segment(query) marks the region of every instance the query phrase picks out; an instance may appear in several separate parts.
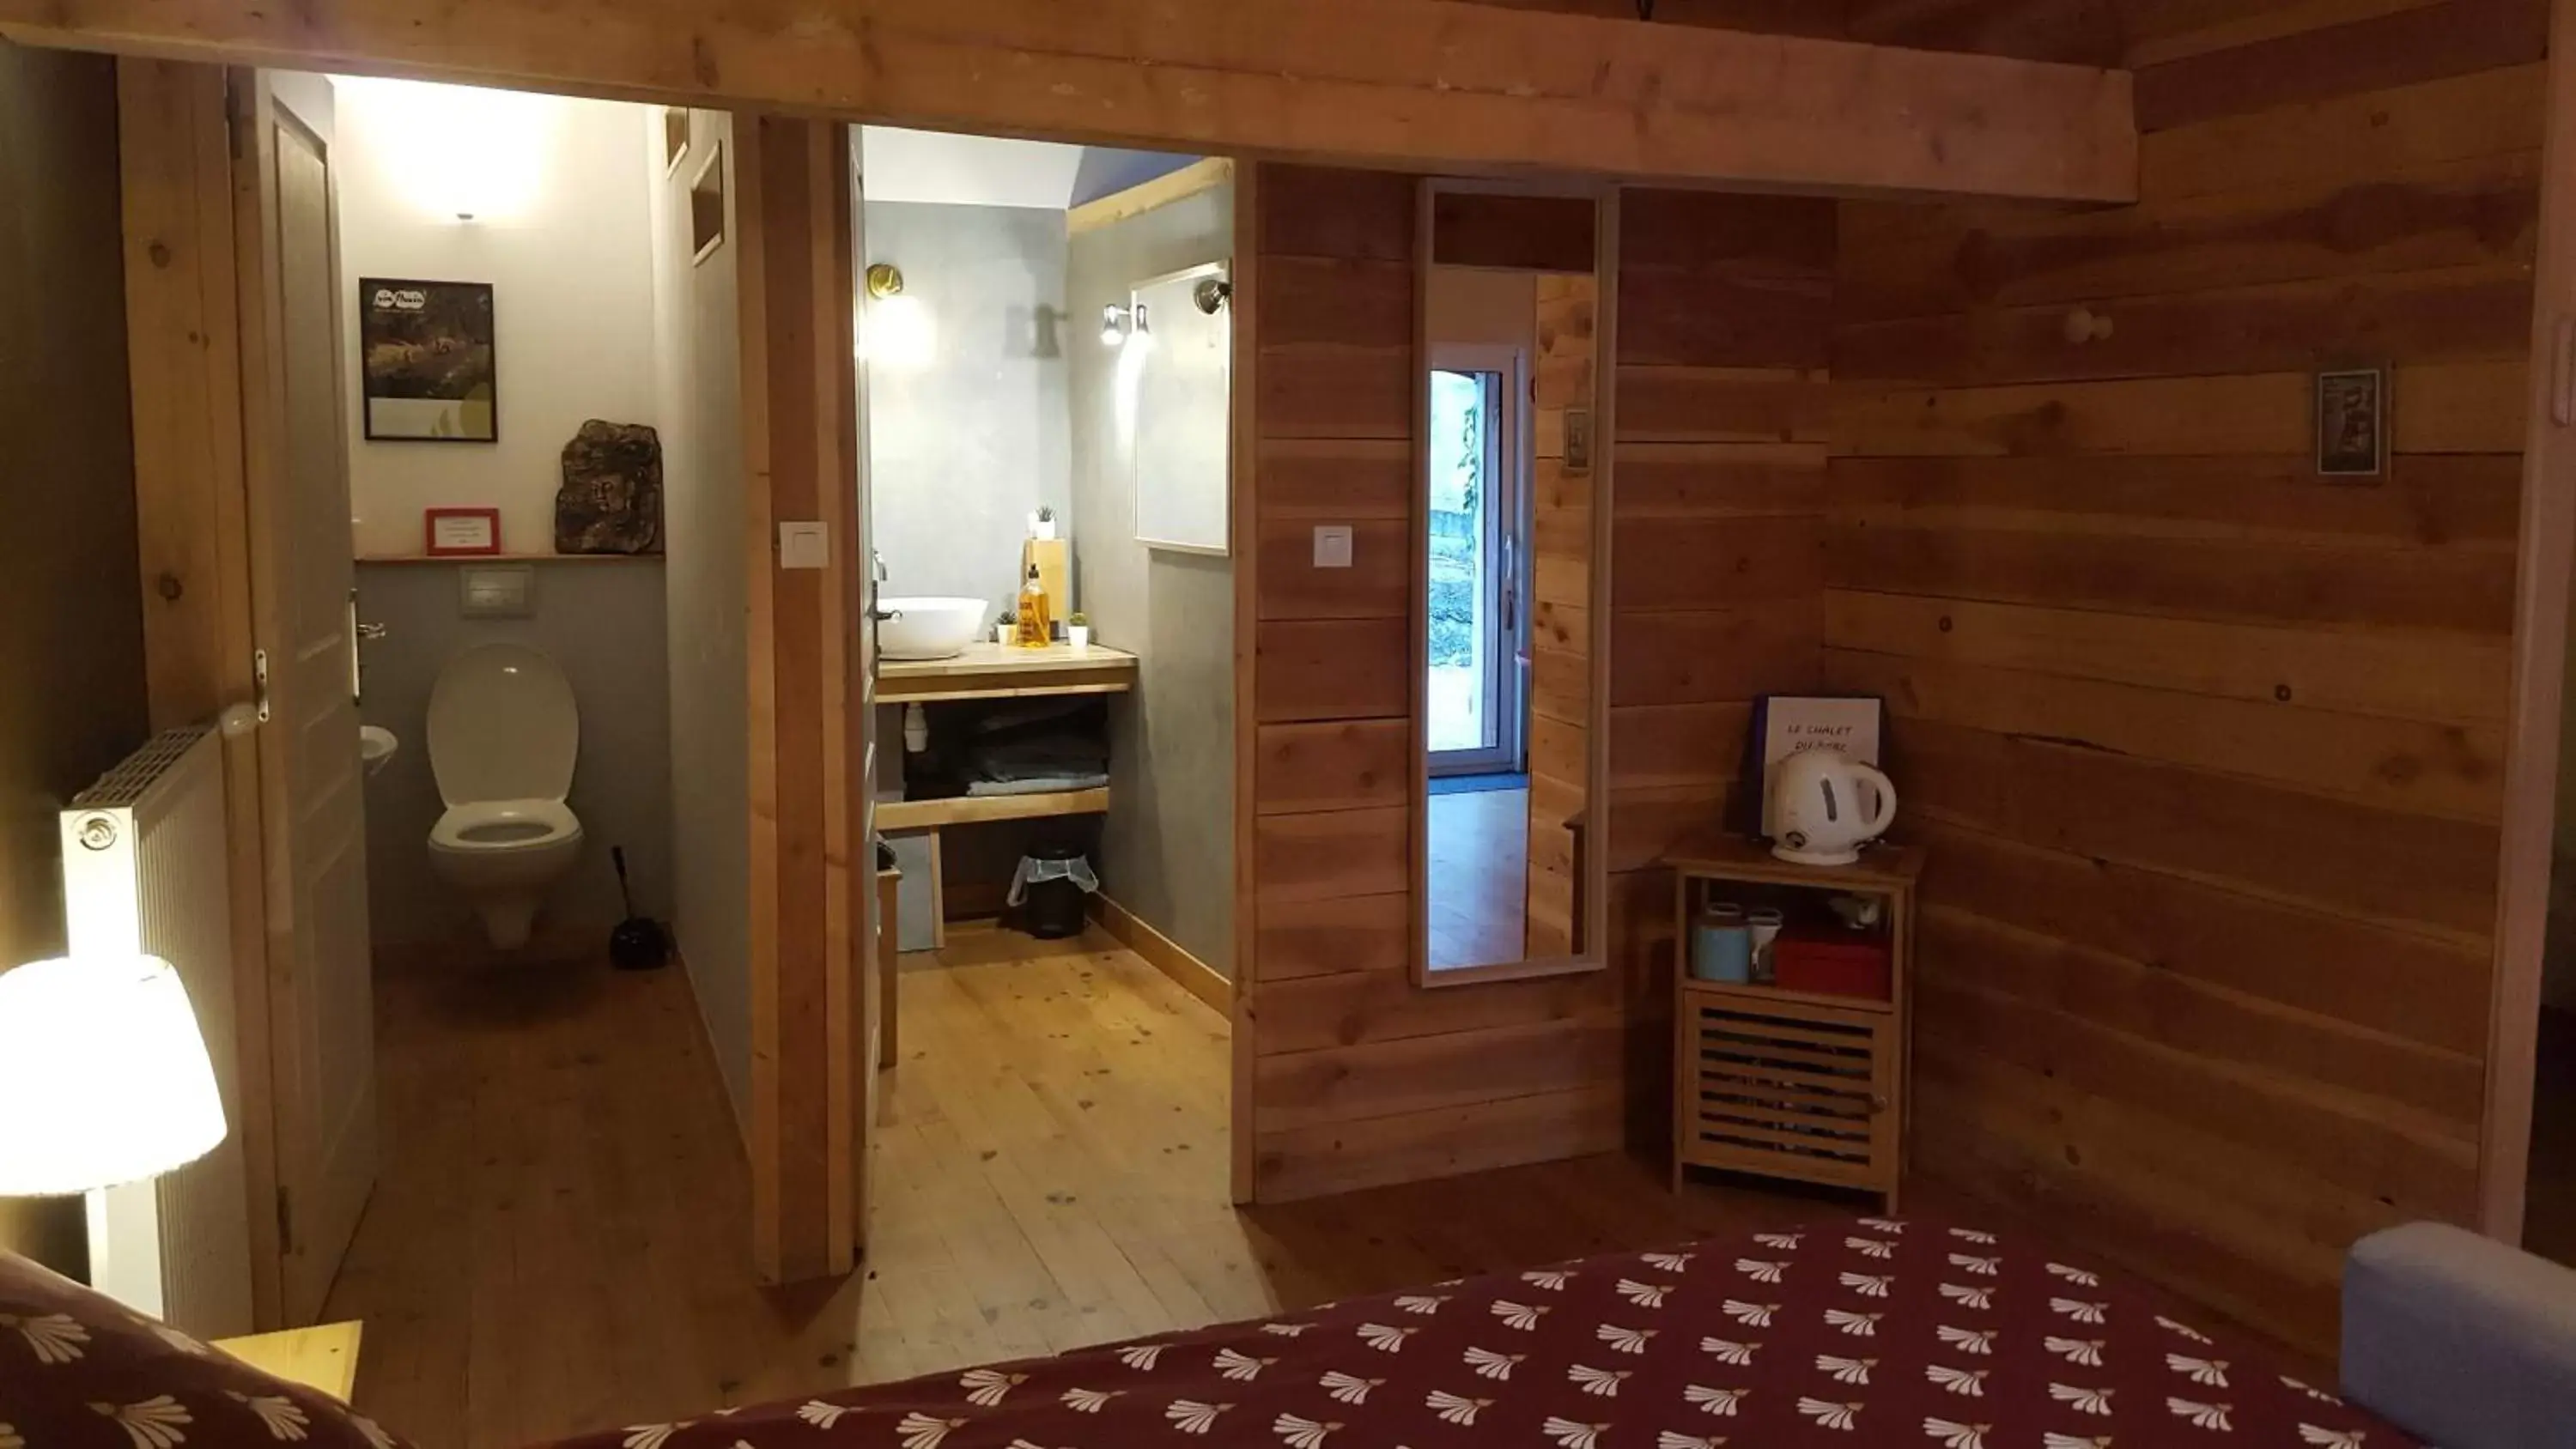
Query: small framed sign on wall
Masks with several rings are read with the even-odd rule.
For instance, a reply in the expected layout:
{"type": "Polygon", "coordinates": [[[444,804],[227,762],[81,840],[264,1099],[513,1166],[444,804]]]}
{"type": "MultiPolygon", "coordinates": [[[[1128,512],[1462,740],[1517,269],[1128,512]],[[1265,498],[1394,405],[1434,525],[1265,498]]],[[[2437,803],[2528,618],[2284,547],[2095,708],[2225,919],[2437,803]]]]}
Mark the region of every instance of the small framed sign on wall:
{"type": "Polygon", "coordinates": [[[2316,469],[2320,476],[2344,478],[2377,478],[2387,473],[2389,450],[2389,374],[2385,368],[2359,368],[2318,372],[2315,378],[2316,469]]]}
{"type": "Polygon", "coordinates": [[[490,507],[448,507],[425,509],[424,550],[428,556],[492,556],[502,552],[498,509],[490,507]]]}

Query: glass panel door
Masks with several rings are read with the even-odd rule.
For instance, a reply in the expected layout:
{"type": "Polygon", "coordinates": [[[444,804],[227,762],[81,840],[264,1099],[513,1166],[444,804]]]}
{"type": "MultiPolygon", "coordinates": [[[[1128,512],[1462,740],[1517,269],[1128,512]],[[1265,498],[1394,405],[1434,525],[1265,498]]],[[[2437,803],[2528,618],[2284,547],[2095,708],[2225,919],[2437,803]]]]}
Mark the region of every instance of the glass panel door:
{"type": "Polygon", "coordinates": [[[1520,444],[1515,396],[1520,368],[1508,352],[1489,366],[1441,367],[1430,372],[1429,436],[1427,738],[1433,774],[1518,772],[1521,768],[1524,595],[1521,491],[1518,485],[1520,444]]]}

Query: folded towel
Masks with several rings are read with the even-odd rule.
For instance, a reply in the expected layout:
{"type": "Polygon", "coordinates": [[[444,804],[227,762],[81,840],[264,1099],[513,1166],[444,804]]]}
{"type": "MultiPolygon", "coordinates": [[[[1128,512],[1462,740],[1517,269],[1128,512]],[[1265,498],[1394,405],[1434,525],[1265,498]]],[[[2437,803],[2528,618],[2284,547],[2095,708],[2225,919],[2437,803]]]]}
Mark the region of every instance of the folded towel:
{"type": "Polygon", "coordinates": [[[1105,773],[1051,775],[1002,780],[978,780],[968,783],[967,794],[971,797],[992,797],[1062,792],[1107,787],[1110,777],[1105,773]]]}

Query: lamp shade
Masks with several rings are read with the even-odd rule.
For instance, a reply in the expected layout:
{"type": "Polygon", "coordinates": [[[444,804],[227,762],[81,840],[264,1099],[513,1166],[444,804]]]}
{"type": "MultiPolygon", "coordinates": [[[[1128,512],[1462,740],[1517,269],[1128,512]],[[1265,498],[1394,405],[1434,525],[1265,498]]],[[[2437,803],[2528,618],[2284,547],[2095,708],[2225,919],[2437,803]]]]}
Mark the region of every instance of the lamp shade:
{"type": "Polygon", "coordinates": [[[171,964],[146,954],[43,959],[0,974],[0,1197],[72,1194],[146,1179],[187,1164],[217,1146],[225,1131],[221,1100],[209,1055],[182,983],[171,964]]]}

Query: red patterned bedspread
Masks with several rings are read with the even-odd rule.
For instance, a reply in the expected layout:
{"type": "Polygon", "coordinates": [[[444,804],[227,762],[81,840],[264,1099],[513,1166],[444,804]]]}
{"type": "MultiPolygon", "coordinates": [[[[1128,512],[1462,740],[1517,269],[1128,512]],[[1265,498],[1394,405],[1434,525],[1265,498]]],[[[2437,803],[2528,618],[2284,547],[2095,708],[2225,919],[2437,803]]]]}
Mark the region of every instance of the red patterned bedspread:
{"type": "Polygon", "coordinates": [[[2169,1316],[2159,1298],[2050,1251],[1943,1224],[1861,1219],[1430,1286],[1280,1317],[957,1372],[572,1441],[584,1449],[1131,1449],[1440,1449],[1444,1446],[1527,1445],[1537,1449],[1702,1449],[1706,1446],[1937,1445],[1944,1449],[2088,1449],[2092,1446],[2406,1446],[2413,1442],[2367,1415],[2264,1365],[2261,1354],[2169,1316]]]}

